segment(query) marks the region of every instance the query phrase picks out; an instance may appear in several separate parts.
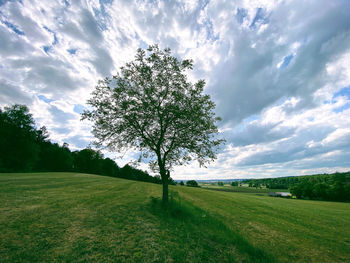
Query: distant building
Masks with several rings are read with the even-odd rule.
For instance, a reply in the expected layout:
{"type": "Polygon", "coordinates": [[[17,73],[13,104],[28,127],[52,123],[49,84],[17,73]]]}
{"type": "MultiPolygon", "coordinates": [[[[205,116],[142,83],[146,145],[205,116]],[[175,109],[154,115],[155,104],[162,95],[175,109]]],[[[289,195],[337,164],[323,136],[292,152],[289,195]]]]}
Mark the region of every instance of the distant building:
{"type": "Polygon", "coordinates": [[[292,197],[291,193],[287,192],[269,192],[269,196],[276,197],[285,197],[289,198],[287,197],[292,197]]]}

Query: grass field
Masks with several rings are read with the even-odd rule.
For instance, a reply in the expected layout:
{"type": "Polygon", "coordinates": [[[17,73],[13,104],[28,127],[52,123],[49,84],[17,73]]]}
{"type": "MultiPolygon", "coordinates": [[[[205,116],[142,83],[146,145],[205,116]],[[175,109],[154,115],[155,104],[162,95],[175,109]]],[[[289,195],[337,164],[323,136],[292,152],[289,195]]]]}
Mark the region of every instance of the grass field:
{"type": "Polygon", "coordinates": [[[171,187],[175,201],[166,212],[160,208],[161,185],[152,184],[92,175],[68,173],[40,173],[38,174],[0,174],[0,262],[349,262],[350,248],[350,203],[342,203],[283,199],[245,193],[224,192],[177,186],[171,187]]]}
{"type": "Polygon", "coordinates": [[[267,194],[270,192],[288,192],[288,189],[276,189],[262,188],[248,187],[248,185],[242,186],[232,186],[228,184],[226,184],[222,186],[220,186],[216,184],[199,184],[199,186],[205,189],[212,190],[229,192],[246,193],[256,193],[267,194]]]}

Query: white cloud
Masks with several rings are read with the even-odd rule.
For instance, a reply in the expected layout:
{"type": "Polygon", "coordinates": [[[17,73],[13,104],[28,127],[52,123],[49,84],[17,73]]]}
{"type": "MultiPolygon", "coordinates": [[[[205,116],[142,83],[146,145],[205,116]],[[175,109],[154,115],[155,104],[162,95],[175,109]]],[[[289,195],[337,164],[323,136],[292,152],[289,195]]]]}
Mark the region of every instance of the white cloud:
{"type": "MultiPolygon", "coordinates": [[[[170,47],[175,55],[184,58],[194,58],[195,70],[189,74],[192,81],[203,77],[207,83],[206,90],[217,103],[217,112],[223,119],[220,127],[228,142],[218,156],[218,160],[206,169],[198,169],[197,164],[176,168],[172,176],[180,179],[201,178],[234,178],[293,175],[350,168],[350,163],[344,156],[350,152],[349,140],[350,128],[350,94],[344,87],[350,86],[350,21],[348,17],[349,3],[345,1],[257,1],[253,0],[231,1],[127,1],[36,1],[2,2],[0,16],[0,106],[22,102],[29,106],[39,125],[46,125],[53,140],[60,142],[68,141],[73,149],[85,147],[92,138],[89,122],[81,122],[75,106],[86,107],[86,102],[98,79],[117,72],[119,67],[133,59],[136,49],[158,42],[162,48],[170,47]]],[[[136,153],[130,152],[124,156],[123,164],[133,159],[136,153]]]]}

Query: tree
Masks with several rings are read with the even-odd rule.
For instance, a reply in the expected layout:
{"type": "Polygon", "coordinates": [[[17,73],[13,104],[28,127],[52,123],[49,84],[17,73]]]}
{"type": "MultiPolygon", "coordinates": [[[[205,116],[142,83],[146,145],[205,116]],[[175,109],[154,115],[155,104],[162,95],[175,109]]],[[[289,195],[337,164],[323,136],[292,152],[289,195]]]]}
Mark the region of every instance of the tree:
{"type": "Polygon", "coordinates": [[[34,120],[26,105],[20,105],[16,104],[9,107],[5,107],[3,112],[0,108],[0,172],[23,172],[32,170],[38,158],[38,147],[36,143],[36,132],[34,120]]]}
{"type": "Polygon", "coordinates": [[[170,176],[170,170],[176,165],[186,164],[195,158],[201,166],[216,158],[216,151],[223,140],[216,137],[218,130],[215,123],[221,119],[215,116],[214,110],[215,105],[211,100],[209,95],[202,95],[206,81],[200,80],[194,84],[187,80],[186,71],[193,68],[193,60],[181,60],[171,55],[171,51],[169,48],[162,50],[156,45],[152,45],[146,50],[138,49],[135,60],[122,67],[117,75],[99,81],[88,103],[93,109],[83,113],[83,118],[93,121],[93,133],[97,140],[96,144],[117,151],[133,148],[141,152],[140,158],[144,157],[148,159],[153,170],[159,172],[162,180],[163,188],[163,205],[168,203],[168,180],[170,176]]]}
{"type": "Polygon", "coordinates": [[[111,159],[110,158],[106,158],[102,160],[102,174],[108,176],[116,177],[118,174],[119,168],[115,162],[111,159]]]}
{"type": "Polygon", "coordinates": [[[194,180],[190,180],[186,182],[186,185],[192,187],[198,187],[198,183],[194,180]]]}
{"type": "Polygon", "coordinates": [[[43,171],[49,171],[49,172],[53,171],[57,172],[62,171],[72,171],[73,167],[73,157],[71,152],[68,147],[68,144],[64,144],[61,146],[56,143],[52,143],[48,141],[44,141],[39,144],[40,148],[39,159],[36,165],[36,170],[43,171]]]}
{"type": "Polygon", "coordinates": [[[78,151],[74,152],[74,168],[76,171],[86,173],[101,174],[102,168],[102,163],[103,157],[101,153],[92,149],[87,148],[80,151],[78,151]]]}

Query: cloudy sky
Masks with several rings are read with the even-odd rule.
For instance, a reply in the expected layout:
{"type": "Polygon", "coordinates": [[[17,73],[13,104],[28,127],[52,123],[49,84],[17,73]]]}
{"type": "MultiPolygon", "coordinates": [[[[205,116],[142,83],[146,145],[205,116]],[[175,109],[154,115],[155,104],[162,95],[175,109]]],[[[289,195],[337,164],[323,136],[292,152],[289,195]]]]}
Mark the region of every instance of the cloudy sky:
{"type": "MultiPolygon", "coordinates": [[[[72,150],[86,147],[93,139],[89,122],[80,122],[80,114],[86,106],[86,102],[98,80],[116,73],[121,66],[133,58],[138,47],[144,48],[156,42],[163,48],[170,47],[175,55],[182,58],[192,58],[195,63],[194,71],[189,73],[192,80],[205,79],[207,83],[205,92],[210,94],[217,105],[217,114],[223,118],[220,129],[227,141],[216,161],[204,169],[194,163],[185,167],[177,167],[171,174],[176,179],[253,178],[285,176],[350,170],[350,0],[274,1],[270,0],[260,1],[127,1],[112,0],[12,1],[0,0],[0,107],[17,103],[27,104],[39,126],[45,125],[49,131],[51,140],[61,143],[67,142],[72,150]]],[[[137,153],[127,152],[117,156],[116,163],[123,165],[137,157],[137,153]]],[[[146,164],[139,164],[142,169],[147,169],[146,164]]]]}

